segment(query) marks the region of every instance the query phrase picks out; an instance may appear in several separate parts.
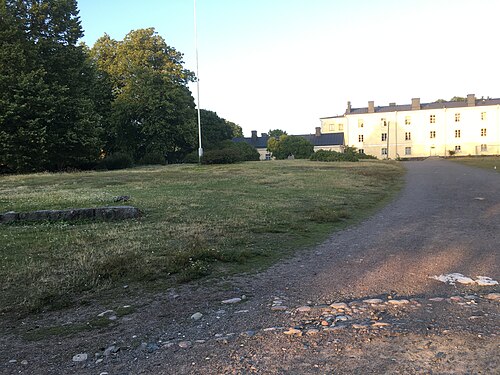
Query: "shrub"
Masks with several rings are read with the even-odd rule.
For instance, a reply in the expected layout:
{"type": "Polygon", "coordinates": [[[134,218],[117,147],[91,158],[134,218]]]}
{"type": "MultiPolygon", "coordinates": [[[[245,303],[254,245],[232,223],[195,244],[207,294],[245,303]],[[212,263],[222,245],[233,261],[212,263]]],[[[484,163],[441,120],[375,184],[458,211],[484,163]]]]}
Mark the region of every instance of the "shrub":
{"type": "Polygon", "coordinates": [[[236,163],[241,161],[239,154],[237,150],[232,148],[225,148],[223,149],[210,150],[206,151],[201,160],[203,164],[229,164],[236,163]]]}
{"type": "Polygon", "coordinates": [[[273,155],[277,159],[287,159],[291,155],[293,155],[295,159],[308,159],[314,152],[314,147],[312,143],[306,139],[299,136],[292,136],[282,135],[278,140],[271,138],[268,142],[268,149],[273,155]]]}
{"type": "Polygon", "coordinates": [[[341,153],[334,151],[323,150],[319,150],[312,155],[311,154],[310,160],[317,161],[329,162],[340,161],[346,161],[355,162],[359,160],[358,153],[354,152],[347,152],[341,153]]]}
{"type": "Polygon", "coordinates": [[[133,160],[131,156],[125,153],[117,152],[106,157],[101,161],[99,167],[102,169],[115,170],[129,168],[133,166],[133,160]]]}
{"type": "Polygon", "coordinates": [[[245,142],[239,142],[225,141],[220,144],[221,148],[230,148],[235,150],[239,153],[240,161],[256,161],[260,160],[260,155],[256,148],[249,144],[245,142]]]}
{"type": "Polygon", "coordinates": [[[160,152],[152,152],[147,154],[139,160],[139,164],[142,165],[165,165],[165,156],[160,152]]]}
{"type": "Polygon", "coordinates": [[[199,162],[198,150],[195,150],[185,156],[183,160],[184,163],[195,164],[199,162]]]}

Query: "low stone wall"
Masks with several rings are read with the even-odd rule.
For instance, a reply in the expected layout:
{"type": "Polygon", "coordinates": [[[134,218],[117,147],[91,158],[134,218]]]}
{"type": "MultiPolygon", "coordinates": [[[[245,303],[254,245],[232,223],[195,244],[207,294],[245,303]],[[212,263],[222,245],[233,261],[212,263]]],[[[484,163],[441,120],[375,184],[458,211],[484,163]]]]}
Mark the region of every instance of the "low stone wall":
{"type": "Polygon", "coordinates": [[[9,223],[23,221],[64,221],[87,220],[120,220],[136,218],[140,217],[140,210],[131,206],[111,206],[109,207],[88,208],[59,210],[42,210],[27,212],[13,212],[13,211],[0,214],[0,223],[9,223]]]}

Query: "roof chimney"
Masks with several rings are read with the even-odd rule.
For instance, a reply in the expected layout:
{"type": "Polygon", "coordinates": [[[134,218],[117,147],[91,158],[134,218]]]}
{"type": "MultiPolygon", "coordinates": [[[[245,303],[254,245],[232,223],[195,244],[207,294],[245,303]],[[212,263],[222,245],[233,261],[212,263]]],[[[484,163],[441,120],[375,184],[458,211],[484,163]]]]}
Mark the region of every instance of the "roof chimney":
{"type": "Polygon", "coordinates": [[[254,130],[250,133],[252,134],[251,137],[252,141],[254,142],[256,141],[258,136],[257,137],[257,132],[258,131],[254,130]]]}
{"type": "Polygon", "coordinates": [[[347,105],[346,114],[350,114],[351,112],[351,102],[349,101],[348,100],[347,105]]]}
{"type": "Polygon", "coordinates": [[[412,102],[411,109],[414,110],[420,110],[421,108],[420,98],[412,98],[412,102]]]}
{"type": "Polygon", "coordinates": [[[321,135],[321,127],[316,127],[315,130],[315,135],[316,137],[320,137],[321,135]]]}
{"type": "Polygon", "coordinates": [[[468,94],[467,97],[467,106],[470,107],[474,107],[476,103],[475,94],[468,94]]]}
{"type": "Polygon", "coordinates": [[[395,107],[396,105],[396,103],[394,102],[392,102],[390,103],[389,104],[390,107],[395,107]]]}
{"type": "Polygon", "coordinates": [[[374,105],[374,101],[369,101],[368,104],[368,113],[373,113],[375,112],[374,105]]]}

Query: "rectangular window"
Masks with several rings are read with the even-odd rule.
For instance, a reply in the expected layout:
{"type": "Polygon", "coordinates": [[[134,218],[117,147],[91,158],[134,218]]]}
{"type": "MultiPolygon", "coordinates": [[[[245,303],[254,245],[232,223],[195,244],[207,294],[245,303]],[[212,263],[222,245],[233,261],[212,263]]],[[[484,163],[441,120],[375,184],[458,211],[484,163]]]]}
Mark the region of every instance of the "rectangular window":
{"type": "Polygon", "coordinates": [[[481,136],[483,137],[487,135],[487,130],[486,128],[482,128],[481,131],[481,136]]]}
{"type": "Polygon", "coordinates": [[[481,152],[486,152],[487,150],[487,145],[485,144],[481,144],[481,152]]]}
{"type": "Polygon", "coordinates": [[[405,119],[405,125],[410,125],[411,123],[411,118],[410,116],[406,116],[405,119]]]}
{"type": "Polygon", "coordinates": [[[364,142],[364,135],[358,135],[358,142],[364,142]]]}
{"type": "Polygon", "coordinates": [[[430,138],[432,139],[436,138],[436,131],[430,131],[430,138]]]}
{"type": "Polygon", "coordinates": [[[330,124],[329,126],[329,130],[331,131],[335,131],[335,125],[334,124],[330,124]]]}
{"type": "Polygon", "coordinates": [[[455,130],[455,138],[460,138],[461,136],[461,130],[455,130]]]}
{"type": "Polygon", "coordinates": [[[364,149],[358,149],[358,153],[360,154],[364,154],[364,152],[365,154],[364,149]]]}
{"type": "Polygon", "coordinates": [[[405,140],[407,141],[411,140],[411,132],[406,132],[405,135],[405,140]]]}
{"type": "Polygon", "coordinates": [[[405,155],[411,155],[411,147],[405,147],[405,155]]]}
{"type": "Polygon", "coordinates": [[[481,120],[486,120],[486,112],[481,112],[481,120]]]}
{"type": "Polygon", "coordinates": [[[387,126],[387,122],[386,118],[381,118],[381,125],[386,126],[387,126]]]}
{"type": "Polygon", "coordinates": [[[382,148],[381,151],[381,155],[387,155],[387,148],[382,148]]]}
{"type": "Polygon", "coordinates": [[[434,115],[430,115],[430,122],[431,124],[436,122],[436,116],[434,115]]]}
{"type": "Polygon", "coordinates": [[[387,141],[387,133],[382,133],[381,136],[381,141],[387,141]]]}
{"type": "Polygon", "coordinates": [[[460,152],[461,150],[461,146],[460,145],[456,145],[455,148],[455,152],[460,152]]]}
{"type": "Polygon", "coordinates": [[[455,113],[455,122],[460,122],[460,113],[455,113]]]}
{"type": "Polygon", "coordinates": [[[338,130],[339,132],[343,131],[343,124],[339,124],[338,126],[338,130]]]}
{"type": "Polygon", "coordinates": [[[358,119],[358,128],[362,128],[364,127],[364,123],[362,119],[358,119]]]}

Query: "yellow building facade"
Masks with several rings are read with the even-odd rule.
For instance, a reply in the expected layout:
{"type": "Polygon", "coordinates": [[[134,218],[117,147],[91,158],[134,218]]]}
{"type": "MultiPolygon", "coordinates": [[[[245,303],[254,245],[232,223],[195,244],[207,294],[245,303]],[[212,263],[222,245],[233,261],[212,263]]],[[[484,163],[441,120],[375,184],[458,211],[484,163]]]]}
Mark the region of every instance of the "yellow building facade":
{"type": "Polygon", "coordinates": [[[413,98],[411,104],[399,105],[391,102],[388,106],[376,107],[371,100],[365,108],[352,108],[349,101],[344,115],[321,118],[321,133],[334,133],[343,132],[346,145],[353,146],[362,152],[381,158],[411,158],[418,157],[459,155],[500,155],[500,99],[478,99],[470,93],[464,101],[443,101],[431,103],[421,103],[419,98],[413,98]]]}

